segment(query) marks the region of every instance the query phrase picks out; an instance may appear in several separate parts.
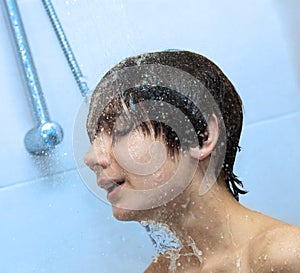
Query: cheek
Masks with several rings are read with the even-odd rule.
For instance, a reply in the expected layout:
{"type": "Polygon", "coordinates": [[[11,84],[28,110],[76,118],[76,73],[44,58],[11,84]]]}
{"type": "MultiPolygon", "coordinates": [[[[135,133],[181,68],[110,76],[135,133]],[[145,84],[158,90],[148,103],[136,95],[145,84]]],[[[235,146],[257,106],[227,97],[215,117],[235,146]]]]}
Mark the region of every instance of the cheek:
{"type": "Polygon", "coordinates": [[[152,174],[152,181],[155,183],[160,185],[165,183],[169,181],[175,174],[177,170],[177,163],[171,160],[172,159],[167,159],[169,160],[166,160],[162,167],[159,170],[152,174]]]}
{"type": "Polygon", "coordinates": [[[143,175],[129,174],[129,176],[130,184],[136,188],[139,189],[143,190],[154,189],[163,185],[172,179],[175,174],[177,170],[177,163],[172,161],[169,159],[164,162],[164,163],[158,170],[152,173],[147,175],[143,175]]]}
{"type": "Polygon", "coordinates": [[[129,179],[131,185],[140,189],[146,189],[155,188],[169,181],[173,177],[177,170],[178,164],[177,160],[172,160],[168,157],[167,148],[162,140],[153,139],[137,132],[133,132],[123,137],[114,145],[114,151],[115,157],[120,166],[123,168],[129,179]]]}
{"type": "Polygon", "coordinates": [[[132,174],[141,175],[149,175],[153,174],[161,168],[167,159],[167,151],[165,146],[162,141],[155,140],[142,134],[138,132],[133,132],[123,137],[118,141],[115,144],[113,148],[113,152],[116,160],[122,168],[132,174]]]}

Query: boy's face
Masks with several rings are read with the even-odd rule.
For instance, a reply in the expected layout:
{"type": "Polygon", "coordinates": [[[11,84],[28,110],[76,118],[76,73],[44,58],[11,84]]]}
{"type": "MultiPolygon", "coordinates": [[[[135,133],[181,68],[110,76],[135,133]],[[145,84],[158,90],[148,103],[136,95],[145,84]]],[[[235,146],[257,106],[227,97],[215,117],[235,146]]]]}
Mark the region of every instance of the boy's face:
{"type": "Polygon", "coordinates": [[[181,152],[172,158],[168,153],[167,148],[163,139],[154,137],[154,133],[146,134],[139,129],[133,129],[124,135],[118,136],[116,140],[112,135],[104,131],[98,134],[85,158],[85,163],[96,173],[98,186],[107,191],[107,199],[113,206],[113,213],[116,218],[122,220],[142,220],[151,214],[151,210],[172,199],[182,192],[186,186],[186,182],[183,186],[182,182],[190,175],[190,171],[193,159],[187,153],[181,152]]]}

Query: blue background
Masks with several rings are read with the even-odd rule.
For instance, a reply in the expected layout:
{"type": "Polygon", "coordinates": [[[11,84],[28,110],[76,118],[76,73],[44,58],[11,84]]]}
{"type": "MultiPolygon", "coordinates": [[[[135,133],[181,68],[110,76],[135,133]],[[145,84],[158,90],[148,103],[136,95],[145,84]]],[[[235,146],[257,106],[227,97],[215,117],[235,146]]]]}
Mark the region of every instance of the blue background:
{"type": "MultiPolygon", "coordinates": [[[[179,1],[169,0],[72,0],[68,1],[52,0],[73,50],[90,87],[94,87],[107,70],[125,57],[145,52],[175,48],[191,50],[203,54],[219,65],[232,81],[243,99],[245,119],[241,142],[242,150],[238,156],[235,171],[244,182],[249,193],[240,199],[242,204],[293,224],[300,225],[299,142],[300,137],[299,36],[296,29],[300,5],[298,0],[244,0],[212,1],[196,0],[179,1]]],[[[23,136],[34,126],[7,28],[2,13],[0,13],[0,97],[1,152],[0,159],[0,273],[58,272],[63,273],[91,273],[142,272],[150,261],[153,251],[150,240],[138,223],[120,223],[113,219],[110,207],[93,196],[84,185],[76,169],[72,145],[73,124],[82,98],[63,55],[42,5],[38,0],[19,0],[19,6],[51,117],[63,126],[65,137],[63,143],[48,157],[30,156],[23,147],[23,136]]]]}

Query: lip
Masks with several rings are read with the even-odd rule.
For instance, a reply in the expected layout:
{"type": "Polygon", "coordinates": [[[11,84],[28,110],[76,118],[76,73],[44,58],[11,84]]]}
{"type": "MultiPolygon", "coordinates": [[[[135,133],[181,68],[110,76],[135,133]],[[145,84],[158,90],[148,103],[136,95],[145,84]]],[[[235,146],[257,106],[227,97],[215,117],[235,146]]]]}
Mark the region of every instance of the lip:
{"type": "Polygon", "coordinates": [[[98,186],[106,190],[107,192],[107,198],[110,202],[113,199],[123,186],[125,182],[125,180],[123,179],[119,179],[109,178],[111,179],[106,178],[102,178],[97,181],[98,186]],[[121,185],[120,182],[123,182],[121,185]],[[118,186],[115,185],[119,184],[118,185],[118,186]]]}
{"type": "Polygon", "coordinates": [[[118,199],[118,195],[121,190],[123,187],[125,183],[123,183],[121,184],[113,189],[113,190],[107,193],[107,200],[111,202],[112,203],[116,203],[116,202],[118,199]]]}
{"type": "Polygon", "coordinates": [[[99,187],[100,187],[106,190],[113,185],[117,184],[123,181],[124,181],[124,179],[108,178],[100,178],[102,179],[98,179],[97,183],[99,187]]]}

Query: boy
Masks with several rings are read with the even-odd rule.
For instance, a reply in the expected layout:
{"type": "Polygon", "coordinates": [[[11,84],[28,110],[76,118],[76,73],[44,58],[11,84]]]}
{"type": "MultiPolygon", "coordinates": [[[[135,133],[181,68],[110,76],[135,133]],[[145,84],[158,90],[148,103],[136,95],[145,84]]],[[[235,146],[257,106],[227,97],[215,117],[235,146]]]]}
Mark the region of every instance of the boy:
{"type": "Polygon", "coordinates": [[[107,191],[107,198],[112,205],[113,213],[117,219],[127,221],[150,221],[167,226],[179,239],[181,247],[160,254],[145,272],[300,272],[300,229],[243,207],[238,201],[238,195],[246,193],[242,188],[243,184],[232,171],[237,151],[242,125],[242,103],[232,84],[218,67],[208,59],[198,54],[186,51],[164,51],[131,57],[118,64],[105,75],[96,88],[92,96],[87,127],[92,146],[85,159],[86,164],[96,173],[98,186],[107,191]]]}

